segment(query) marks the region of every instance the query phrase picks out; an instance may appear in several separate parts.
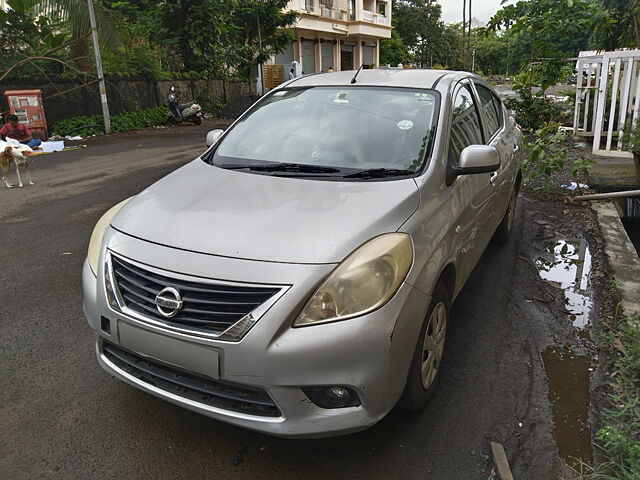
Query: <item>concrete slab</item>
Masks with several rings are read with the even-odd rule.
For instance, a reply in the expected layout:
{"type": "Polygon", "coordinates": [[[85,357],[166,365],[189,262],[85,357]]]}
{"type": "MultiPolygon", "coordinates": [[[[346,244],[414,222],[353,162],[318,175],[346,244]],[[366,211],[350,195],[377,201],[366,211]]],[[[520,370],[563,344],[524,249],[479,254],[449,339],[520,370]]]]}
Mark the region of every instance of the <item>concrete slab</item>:
{"type": "Polygon", "coordinates": [[[625,230],[615,207],[609,200],[605,202],[592,202],[592,209],[597,212],[599,224],[606,243],[605,250],[616,279],[622,302],[624,312],[626,316],[640,315],[640,260],[630,239],[625,230]]]}

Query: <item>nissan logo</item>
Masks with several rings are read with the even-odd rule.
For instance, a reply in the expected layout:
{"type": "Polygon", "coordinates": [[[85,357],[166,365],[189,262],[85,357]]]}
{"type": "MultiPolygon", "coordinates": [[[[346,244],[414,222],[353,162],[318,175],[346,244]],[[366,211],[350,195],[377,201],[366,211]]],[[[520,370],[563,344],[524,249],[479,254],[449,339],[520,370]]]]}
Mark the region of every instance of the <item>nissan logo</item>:
{"type": "Polygon", "coordinates": [[[183,305],[183,301],[179,291],[172,287],[166,287],[156,295],[155,300],[156,308],[161,315],[167,318],[171,318],[178,314],[183,305]]]}

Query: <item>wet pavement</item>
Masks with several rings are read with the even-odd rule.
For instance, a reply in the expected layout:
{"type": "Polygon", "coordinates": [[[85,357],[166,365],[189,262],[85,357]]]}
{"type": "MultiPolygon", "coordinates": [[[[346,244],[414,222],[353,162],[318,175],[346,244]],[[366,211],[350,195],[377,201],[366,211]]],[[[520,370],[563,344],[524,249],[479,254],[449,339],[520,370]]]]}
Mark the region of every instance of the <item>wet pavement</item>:
{"type": "Polygon", "coordinates": [[[5,246],[0,260],[0,285],[4,286],[0,312],[1,365],[0,426],[5,440],[0,446],[0,477],[13,479],[52,478],[159,478],[346,478],[487,479],[491,466],[488,440],[503,443],[516,478],[570,478],[562,458],[589,456],[583,401],[594,387],[583,359],[592,354],[590,341],[579,332],[588,332],[598,318],[603,249],[587,225],[586,210],[520,196],[512,242],[488,248],[453,307],[440,386],[428,407],[417,414],[394,409],[387,418],[365,432],[331,439],[296,441],[274,438],[236,428],[176,407],[119,382],[101,370],[94,359],[93,336],[82,315],[80,272],[91,230],[103,211],[191,160],[202,149],[206,126],[93,140],[85,150],[39,157],[32,170],[36,187],[0,191],[0,244],[5,246]],[[591,256],[591,276],[587,269],[586,252],[591,256]]]}

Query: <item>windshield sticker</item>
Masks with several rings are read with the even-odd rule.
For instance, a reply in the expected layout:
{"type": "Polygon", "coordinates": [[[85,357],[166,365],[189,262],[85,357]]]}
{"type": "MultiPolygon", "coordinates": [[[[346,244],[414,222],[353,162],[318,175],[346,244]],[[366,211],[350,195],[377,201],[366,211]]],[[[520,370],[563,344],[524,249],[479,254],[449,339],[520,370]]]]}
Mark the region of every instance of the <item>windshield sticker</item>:
{"type": "Polygon", "coordinates": [[[414,94],[418,101],[425,102],[432,104],[433,102],[433,96],[430,94],[418,93],[414,94]]]}
{"type": "Polygon", "coordinates": [[[334,100],[334,103],[341,104],[348,104],[349,102],[349,100],[347,98],[347,93],[345,92],[339,92],[334,100]]]}
{"type": "Polygon", "coordinates": [[[397,125],[399,129],[404,130],[409,130],[413,127],[414,123],[410,120],[400,120],[397,125]]]}

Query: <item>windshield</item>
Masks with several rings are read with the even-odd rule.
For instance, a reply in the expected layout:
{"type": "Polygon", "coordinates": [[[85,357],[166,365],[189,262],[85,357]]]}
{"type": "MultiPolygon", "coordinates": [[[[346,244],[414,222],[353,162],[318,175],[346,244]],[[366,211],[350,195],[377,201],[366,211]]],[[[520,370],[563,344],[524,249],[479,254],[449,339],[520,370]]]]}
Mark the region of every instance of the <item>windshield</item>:
{"type": "Polygon", "coordinates": [[[429,154],[434,136],[438,99],[433,91],[418,89],[355,86],[351,87],[319,87],[282,89],[266,97],[229,131],[205,160],[219,167],[251,170],[293,176],[312,176],[365,178],[374,171],[376,177],[410,175],[419,171],[429,154]]]}

